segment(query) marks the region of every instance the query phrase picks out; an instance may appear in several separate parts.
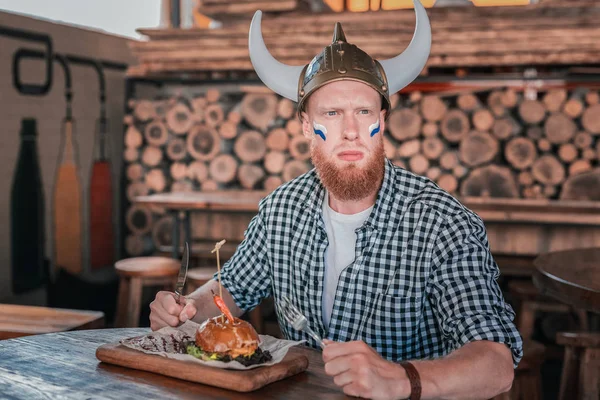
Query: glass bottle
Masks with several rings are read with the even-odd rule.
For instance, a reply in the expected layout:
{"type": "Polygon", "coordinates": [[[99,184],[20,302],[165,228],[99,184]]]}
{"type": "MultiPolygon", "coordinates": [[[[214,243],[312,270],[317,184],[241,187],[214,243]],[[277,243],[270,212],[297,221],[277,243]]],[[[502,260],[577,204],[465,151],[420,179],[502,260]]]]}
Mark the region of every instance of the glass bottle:
{"type": "Polygon", "coordinates": [[[11,190],[11,248],[12,290],[16,295],[39,287],[46,283],[48,277],[45,265],[45,239],[44,196],[37,147],[37,127],[36,120],[32,118],[24,118],[21,123],[20,138],[21,142],[11,190]]]}

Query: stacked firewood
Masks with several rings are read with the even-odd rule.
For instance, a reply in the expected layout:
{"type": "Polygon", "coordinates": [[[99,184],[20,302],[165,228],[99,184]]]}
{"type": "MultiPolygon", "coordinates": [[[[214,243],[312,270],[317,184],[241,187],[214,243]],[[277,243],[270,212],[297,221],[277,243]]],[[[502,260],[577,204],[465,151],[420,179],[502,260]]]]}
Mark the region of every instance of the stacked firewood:
{"type": "Polygon", "coordinates": [[[217,89],[208,90],[206,94],[191,98],[181,96],[164,100],[143,100],[131,101],[132,115],[126,117],[125,149],[124,158],[128,162],[127,175],[130,181],[128,191],[130,198],[142,192],[153,192],[202,190],[206,191],[236,187],[247,189],[265,189],[270,190],[310,169],[309,141],[301,134],[301,124],[295,117],[295,104],[288,100],[279,98],[261,88],[251,88],[241,89],[247,91],[221,97],[217,89]]]}
{"type": "MultiPolygon", "coordinates": [[[[384,142],[386,156],[397,165],[429,178],[451,194],[458,196],[600,200],[600,138],[600,96],[595,90],[579,89],[571,91],[557,89],[538,93],[536,98],[525,98],[522,92],[507,88],[451,95],[413,93],[392,96],[393,109],[386,123],[384,142]]],[[[240,189],[269,191],[311,169],[309,141],[303,134],[294,103],[274,94],[261,86],[238,86],[233,89],[213,88],[164,97],[129,100],[130,113],[125,117],[124,153],[127,197],[131,202],[135,196],[154,193],[240,189]]],[[[131,235],[125,241],[131,255],[170,243],[171,219],[161,210],[149,211],[143,207],[132,205],[126,211],[126,224],[131,235]]]]}
{"type": "Polygon", "coordinates": [[[387,126],[386,155],[398,164],[418,174],[427,176],[448,192],[465,197],[469,196],[523,198],[600,199],[597,195],[590,193],[589,183],[600,178],[598,171],[592,171],[600,155],[600,140],[595,139],[600,132],[600,108],[597,91],[576,91],[569,93],[562,88],[538,94],[537,99],[528,99],[512,89],[500,89],[479,93],[470,93],[445,97],[413,93],[402,106],[398,107],[391,113],[387,126]]]}
{"type": "MultiPolygon", "coordinates": [[[[214,88],[196,93],[153,99],[129,100],[130,113],[125,117],[124,153],[127,198],[131,203],[136,196],[152,193],[225,190],[233,188],[273,190],[280,185],[306,172],[311,168],[309,142],[302,134],[301,124],[296,117],[296,108],[294,103],[258,86],[243,86],[230,93],[214,88]]],[[[131,235],[125,240],[128,254],[142,253],[149,248],[168,244],[171,226],[170,217],[160,217],[162,210],[154,210],[159,219],[153,222],[153,215],[143,206],[130,205],[126,213],[126,224],[131,235]],[[142,239],[151,232],[152,240],[142,239]]]]}

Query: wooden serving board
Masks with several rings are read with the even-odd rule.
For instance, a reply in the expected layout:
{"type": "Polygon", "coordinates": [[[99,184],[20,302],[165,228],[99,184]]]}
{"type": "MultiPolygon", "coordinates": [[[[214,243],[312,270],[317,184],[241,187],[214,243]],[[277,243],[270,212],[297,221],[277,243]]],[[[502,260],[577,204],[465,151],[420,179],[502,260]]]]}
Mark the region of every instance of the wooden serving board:
{"type": "Polygon", "coordinates": [[[247,370],[234,370],[213,368],[200,364],[153,355],[134,350],[117,343],[111,343],[100,346],[96,351],[96,357],[103,362],[156,373],[176,378],[209,385],[240,392],[248,392],[256,390],[268,384],[299,373],[306,370],[308,366],[308,358],[292,347],[288,352],[282,362],[273,365],[247,370]]]}

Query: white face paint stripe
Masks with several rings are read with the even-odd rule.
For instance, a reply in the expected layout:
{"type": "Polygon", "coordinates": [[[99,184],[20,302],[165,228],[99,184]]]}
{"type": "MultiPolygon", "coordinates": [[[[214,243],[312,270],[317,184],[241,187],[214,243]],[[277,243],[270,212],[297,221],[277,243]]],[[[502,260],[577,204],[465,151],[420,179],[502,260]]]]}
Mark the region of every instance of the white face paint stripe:
{"type": "Polygon", "coordinates": [[[370,136],[372,137],[378,133],[379,133],[380,129],[380,123],[379,118],[376,122],[369,126],[369,128],[370,136]]]}
{"type": "Polygon", "coordinates": [[[326,139],[327,130],[326,127],[313,121],[313,127],[314,133],[318,135],[325,141],[326,139]]]}

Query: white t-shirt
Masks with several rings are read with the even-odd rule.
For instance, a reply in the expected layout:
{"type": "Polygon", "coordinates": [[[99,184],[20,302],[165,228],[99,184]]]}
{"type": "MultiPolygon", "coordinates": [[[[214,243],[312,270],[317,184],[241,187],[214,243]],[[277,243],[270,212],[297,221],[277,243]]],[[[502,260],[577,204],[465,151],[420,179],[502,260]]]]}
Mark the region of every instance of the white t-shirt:
{"type": "Polygon", "coordinates": [[[356,229],[362,226],[371,213],[373,206],[356,214],[347,215],[338,213],[330,208],[328,195],[327,191],[323,203],[323,214],[324,222],[329,244],[325,252],[325,268],[322,307],[323,322],[325,327],[329,326],[330,319],[333,307],[337,287],[340,274],[346,267],[353,263],[355,259],[356,229]]]}

